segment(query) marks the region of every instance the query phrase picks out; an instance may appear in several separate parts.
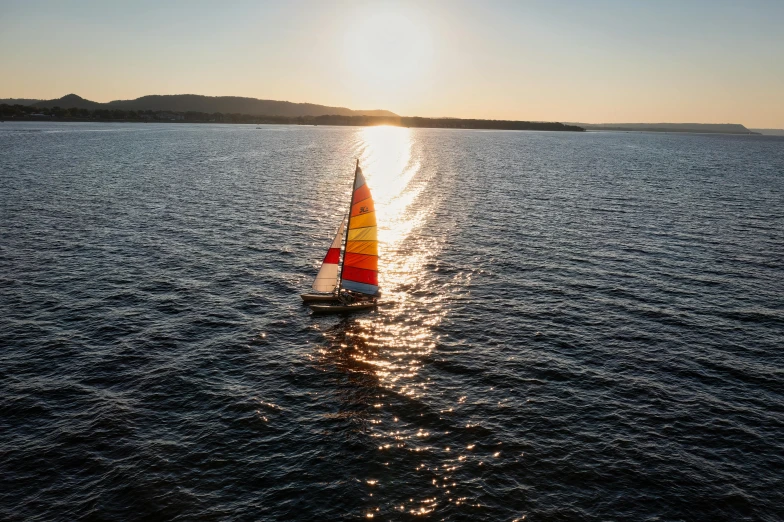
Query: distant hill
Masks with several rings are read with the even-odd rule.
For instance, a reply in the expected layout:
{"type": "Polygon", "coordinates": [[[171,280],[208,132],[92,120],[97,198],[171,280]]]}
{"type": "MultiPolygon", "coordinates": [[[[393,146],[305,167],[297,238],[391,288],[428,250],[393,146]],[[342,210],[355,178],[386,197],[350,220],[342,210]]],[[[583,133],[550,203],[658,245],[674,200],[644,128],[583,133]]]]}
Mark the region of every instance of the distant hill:
{"type": "Polygon", "coordinates": [[[241,114],[290,117],[334,115],[345,116],[378,116],[393,117],[397,114],[384,110],[354,110],[342,107],[333,107],[307,103],[297,103],[241,97],[213,97],[189,94],[179,95],[152,95],[130,100],[119,100],[103,103],[91,101],[74,94],[70,94],[61,98],[52,100],[0,99],[0,103],[27,105],[45,108],[50,108],[58,106],[62,108],[97,109],[148,110],[158,111],[220,113],[237,113],[241,114]]]}
{"type": "Polygon", "coordinates": [[[101,103],[87,100],[75,94],[70,94],[58,99],[50,100],[39,100],[29,105],[45,108],[43,107],[50,108],[58,106],[62,108],[70,108],[75,107],[81,109],[88,109],[92,110],[102,108],[108,105],[101,103]]]}
{"type": "Polygon", "coordinates": [[[34,99],[0,99],[0,104],[17,105],[31,105],[42,100],[34,99]]]}
{"type": "Polygon", "coordinates": [[[596,124],[572,123],[572,125],[577,125],[589,130],[639,131],[646,132],[668,132],[701,133],[736,134],[757,134],[741,124],[711,124],[689,123],[608,123],[596,124]]]}

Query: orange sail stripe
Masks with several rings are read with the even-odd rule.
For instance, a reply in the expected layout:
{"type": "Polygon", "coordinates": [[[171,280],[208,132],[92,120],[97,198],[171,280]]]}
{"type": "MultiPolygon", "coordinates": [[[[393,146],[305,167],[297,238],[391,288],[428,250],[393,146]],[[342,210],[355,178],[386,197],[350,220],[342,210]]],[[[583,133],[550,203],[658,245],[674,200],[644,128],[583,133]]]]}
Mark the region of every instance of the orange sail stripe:
{"type": "Polygon", "coordinates": [[[371,198],[370,191],[366,184],[358,188],[354,191],[352,201],[352,205],[360,202],[367,199],[371,198]]]}
{"type": "Polygon", "coordinates": [[[351,214],[352,217],[366,213],[373,212],[375,211],[373,199],[367,199],[352,205],[351,214]]]}
{"type": "Polygon", "coordinates": [[[346,253],[355,253],[378,256],[377,241],[348,241],[346,245],[346,253]]]}
{"type": "Polygon", "coordinates": [[[374,255],[368,255],[353,253],[346,253],[344,261],[347,267],[353,267],[376,271],[378,262],[378,257],[374,255]]]}

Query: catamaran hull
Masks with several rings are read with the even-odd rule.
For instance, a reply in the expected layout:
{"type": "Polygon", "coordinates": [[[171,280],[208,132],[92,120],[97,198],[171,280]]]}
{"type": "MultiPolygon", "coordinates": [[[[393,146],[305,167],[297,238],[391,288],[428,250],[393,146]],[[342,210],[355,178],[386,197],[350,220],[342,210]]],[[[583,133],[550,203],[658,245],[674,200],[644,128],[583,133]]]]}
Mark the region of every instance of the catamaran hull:
{"type": "Polygon", "coordinates": [[[334,302],[338,301],[338,297],[334,294],[330,293],[329,294],[321,293],[316,293],[308,294],[310,293],[301,294],[302,301],[306,303],[313,302],[334,302]]]}
{"type": "Polygon", "coordinates": [[[365,310],[375,308],[378,304],[370,302],[372,303],[337,304],[313,304],[309,306],[314,313],[326,314],[327,313],[344,313],[365,310]]]}

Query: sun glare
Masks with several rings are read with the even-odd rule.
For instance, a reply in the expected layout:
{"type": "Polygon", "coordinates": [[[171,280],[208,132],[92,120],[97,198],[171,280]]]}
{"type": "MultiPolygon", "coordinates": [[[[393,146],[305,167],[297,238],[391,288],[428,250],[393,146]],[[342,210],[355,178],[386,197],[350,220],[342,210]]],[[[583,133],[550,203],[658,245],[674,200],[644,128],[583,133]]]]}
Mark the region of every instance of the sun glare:
{"type": "Polygon", "coordinates": [[[372,183],[380,222],[384,223],[379,229],[379,240],[388,245],[393,245],[405,239],[418,220],[406,211],[408,207],[419,194],[421,187],[414,188],[409,185],[421,166],[418,161],[412,161],[411,148],[412,142],[410,129],[384,126],[364,128],[360,135],[366,147],[362,162],[367,173],[368,182],[372,183]]]}
{"type": "Polygon", "coordinates": [[[432,43],[428,30],[421,21],[400,12],[378,11],[359,16],[345,34],[344,45],[344,60],[349,73],[348,78],[352,87],[375,93],[380,101],[395,99],[420,86],[428,70],[432,57],[432,43]]]}

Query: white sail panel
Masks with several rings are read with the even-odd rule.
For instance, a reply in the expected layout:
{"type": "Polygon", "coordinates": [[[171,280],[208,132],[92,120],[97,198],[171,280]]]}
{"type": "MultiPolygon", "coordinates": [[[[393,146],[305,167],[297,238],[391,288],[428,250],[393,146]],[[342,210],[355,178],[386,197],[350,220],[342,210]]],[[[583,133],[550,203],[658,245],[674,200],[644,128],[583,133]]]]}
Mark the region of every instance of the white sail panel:
{"type": "Polygon", "coordinates": [[[313,290],[320,292],[332,292],[338,286],[339,272],[338,268],[340,257],[340,253],[343,233],[345,228],[346,218],[344,218],[323,261],[320,269],[312,286],[313,290]]]}

